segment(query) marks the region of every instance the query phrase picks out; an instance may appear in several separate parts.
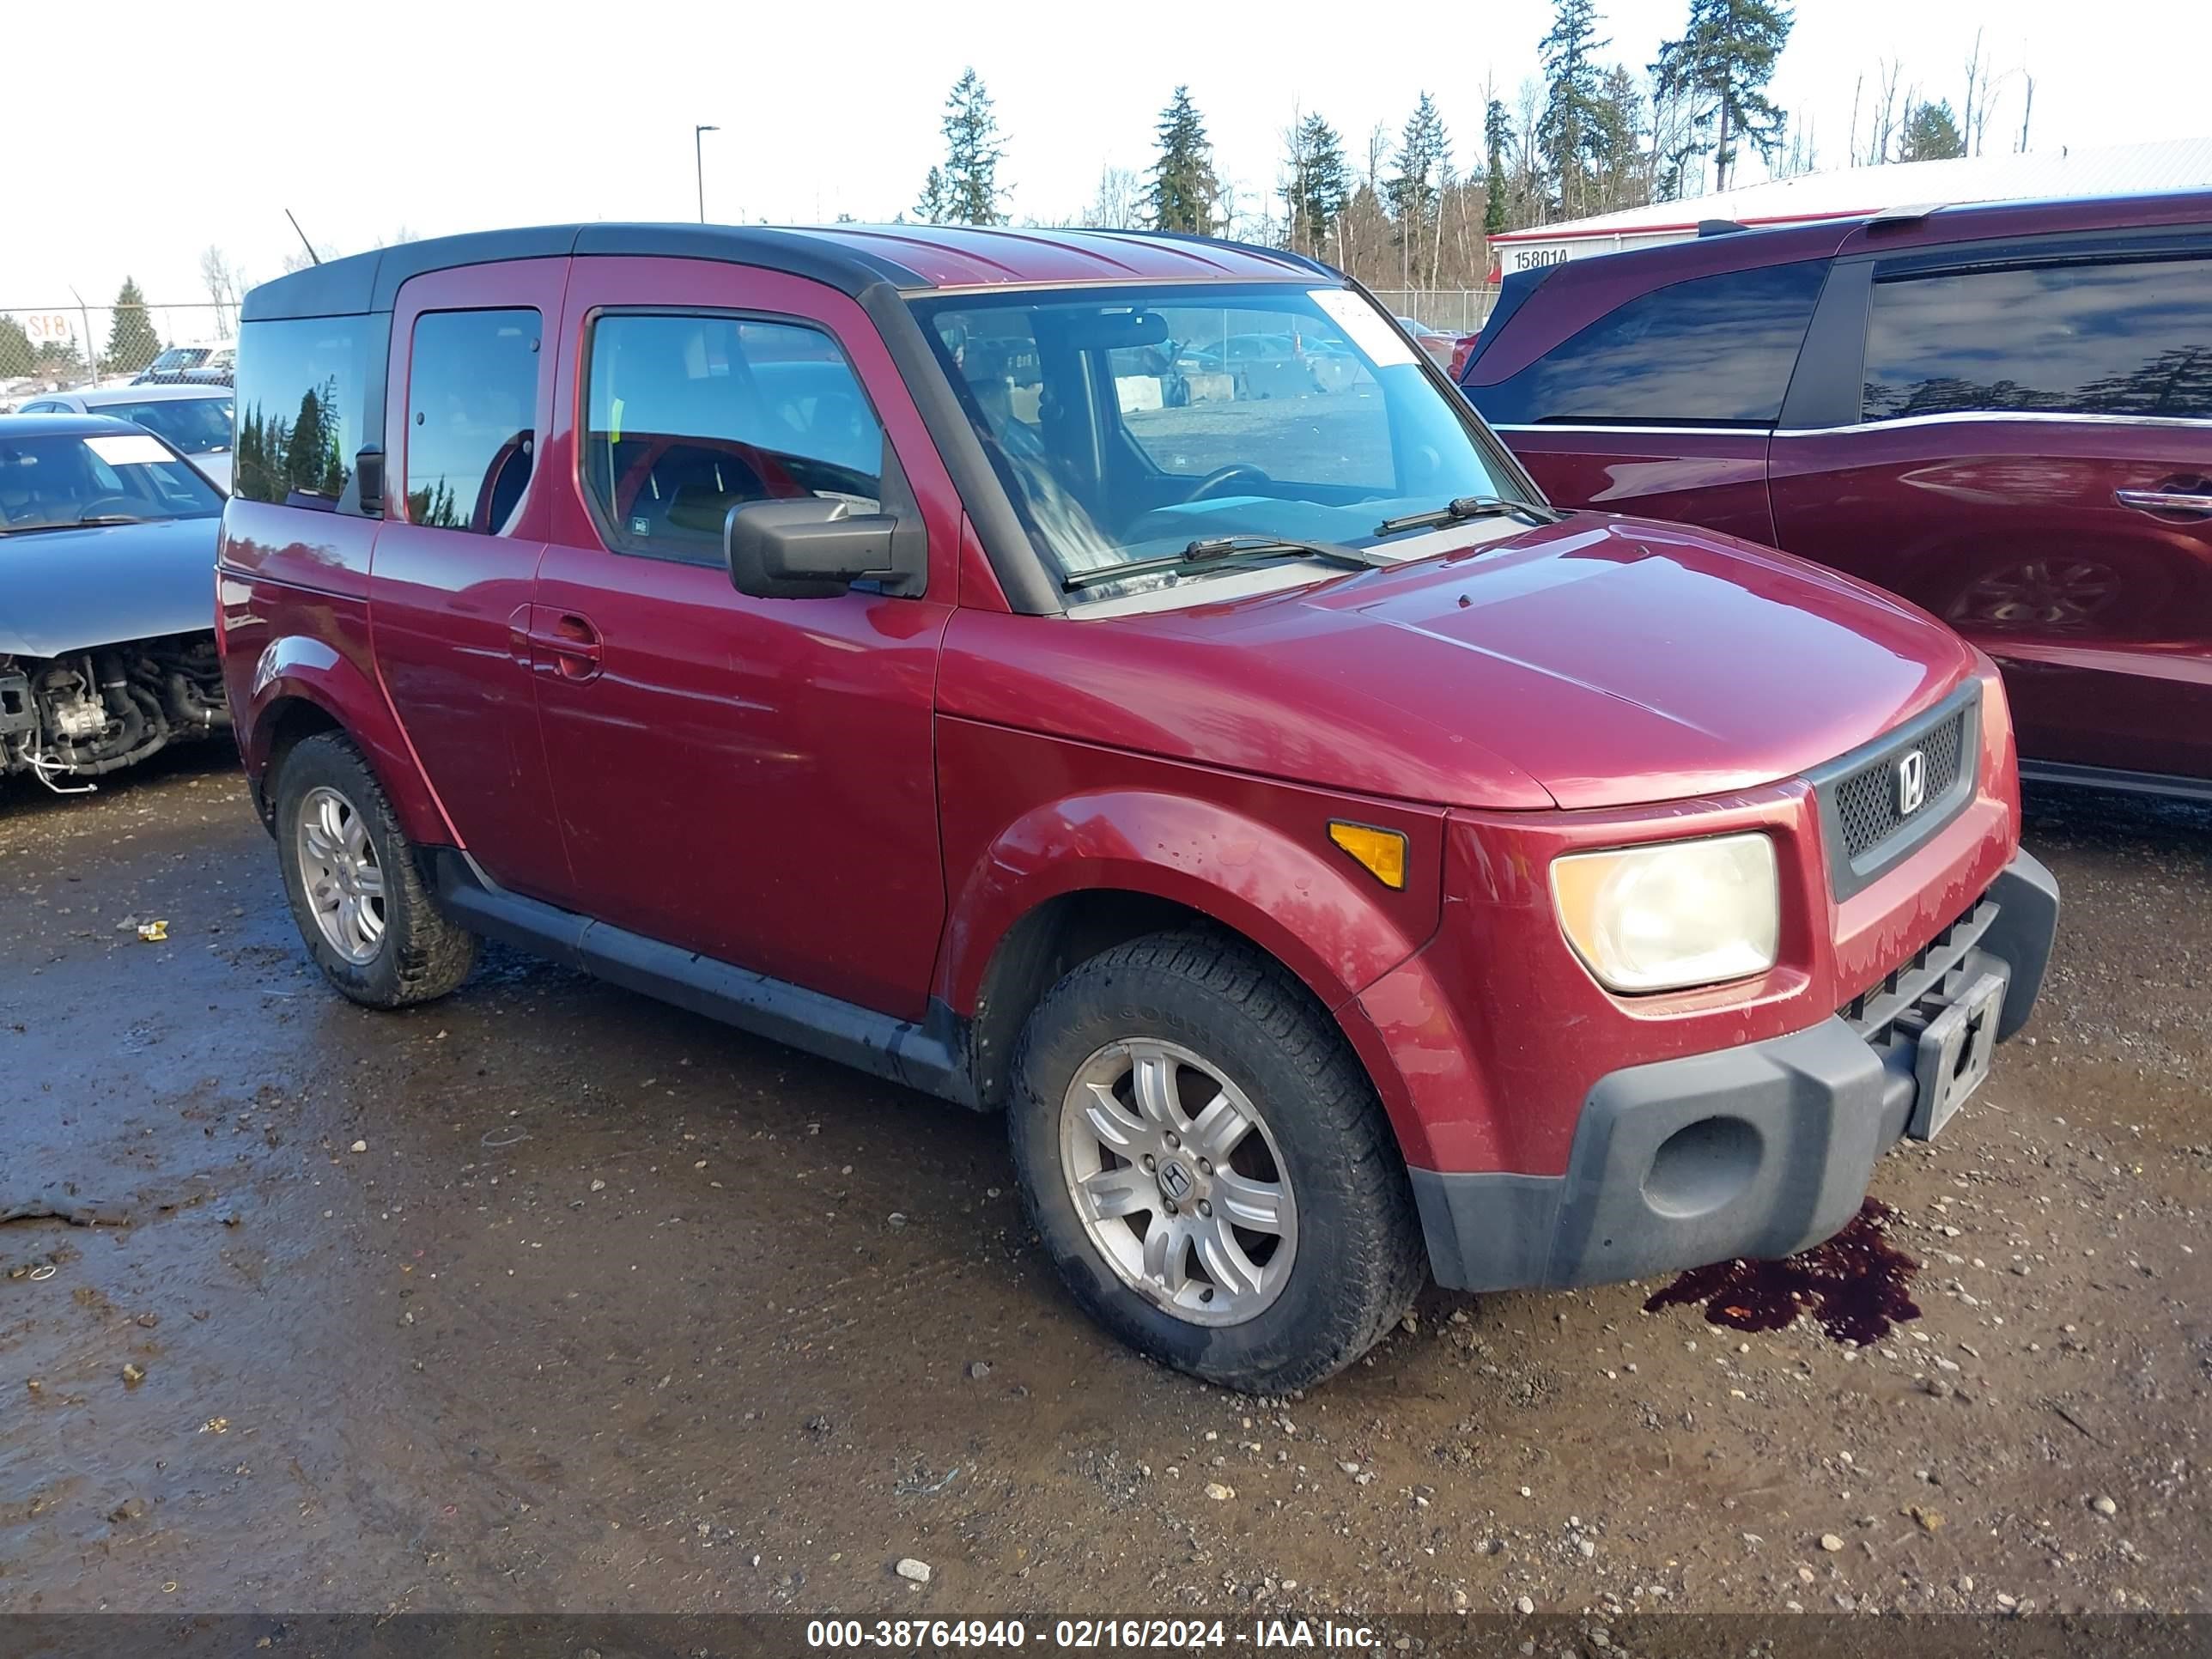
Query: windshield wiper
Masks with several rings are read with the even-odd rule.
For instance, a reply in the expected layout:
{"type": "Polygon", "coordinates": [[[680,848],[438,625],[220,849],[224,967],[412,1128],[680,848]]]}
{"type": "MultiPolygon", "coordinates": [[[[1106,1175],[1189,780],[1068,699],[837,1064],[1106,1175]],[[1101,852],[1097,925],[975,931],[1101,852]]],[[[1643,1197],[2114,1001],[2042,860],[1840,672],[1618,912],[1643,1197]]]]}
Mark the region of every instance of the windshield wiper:
{"type": "Polygon", "coordinates": [[[6,526],[3,533],[43,533],[48,532],[101,526],[116,524],[134,524],[149,521],[137,518],[115,515],[95,515],[92,517],[74,520],[57,520],[38,523],[18,523],[6,526]]]}
{"type": "Polygon", "coordinates": [[[1181,554],[1129,562],[1094,569],[1069,573],[1062,585],[1069,592],[1141,575],[1202,569],[1232,562],[1291,557],[1317,559],[1353,569],[1384,568],[1399,562],[1384,556],[1334,543],[1253,535],[1236,535],[1193,540],[1181,554]]]}
{"type": "Polygon", "coordinates": [[[1428,528],[1493,516],[1512,516],[1538,525],[1558,523],[1563,515],[1549,507],[1507,497],[1478,495],[1455,498],[1439,508],[1386,520],[1376,527],[1376,536],[1386,536],[1416,528],[1428,528]]]}

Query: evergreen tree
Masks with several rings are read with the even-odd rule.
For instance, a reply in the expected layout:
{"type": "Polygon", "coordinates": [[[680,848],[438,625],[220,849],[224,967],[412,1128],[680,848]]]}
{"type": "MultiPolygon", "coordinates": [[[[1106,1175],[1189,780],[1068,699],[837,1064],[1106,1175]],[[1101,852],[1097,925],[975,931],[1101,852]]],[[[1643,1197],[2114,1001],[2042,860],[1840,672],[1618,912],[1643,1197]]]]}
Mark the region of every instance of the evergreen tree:
{"type": "Polygon", "coordinates": [[[447,481],[441,479],[408,493],[408,518],[410,523],[425,527],[467,528],[466,521],[460,514],[456,496],[447,481]]]}
{"type": "Polygon", "coordinates": [[[1508,200],[1507,153],[1513,137],[1509,113],[1503,101],[1493,98],[1488,103],[1485,118],[1486,172],[1486,195],[1484,221],[1485,235],[1493,235],[1508,228],[1508,200]]]}
{"type": "Polygon", "coordinates": [[[322,407],[318,391],[312,387],[303,394],[296,417],[289,429],[283,455],[283,476],[291,489],[313,489],[322,471],[322,407]]]}
{"type": "Polygon", "coordinates": [[[1152,171],[1150,202],[1153,228],[1206,234],[1212,231],[1220,190],[1202,119],[1191,102],[1187,86],[1177,86],[1157,129],[1160,154],[1152,171]]]}
{"type": "Polygon", "coordinates": [[[65,338],[41,340],[35,346],[33,372],[47,375],[76,377],[88,371],[73,335],[65,338]]]}
{"type": "Polygon", "coordinates": [[[1554,25],[1540,44],[1540,64],[1545,86],[1545,102],[1538,126],[1539,148],[1555,183],[1557,205],[1564,216],[1571,217],[1588,210],[1592,141],[1601,94],[1595,53],[1610,41],[1597,39],[1595,0],[1556,0],[1554,25]]]}
{"type": "Polygon", "coordinates": [[[1401,249],[1401,283],[1409,287],[1419,268],[1416,250],[1431,241],[1429,228],[1441,201],[1441,185],[1449,168],[1449,140],[1431,96],[1423,90],[1414,111],[1403,127],[1394,163],[1397,171],[1386,187],[1395,222],[1395,235],[1401,249]]]}
{"type": "Polygon", "coordinates": [[[258,501],[271,500],[267,459],[265,427],[258,404],[244,406],[238,413],[234,447],[234,493],[241,498],[258,501]]]}
{"type": "Polygon", "coordinates": [[[1645,168],[1646,157],[1641,142],[1644,131],[1644,102],[1635,76],[1625,66],[1616,65],[1606,74],[1595,111],[1590,147],[1594,168],[1595,211],[1608,212],[1641,204],[1648,198],[1645,168]]]}
{"type": "Polygon", "coordinates": [[[941,168],[933,166],[927,175],[924,187],[915,210],[917,219],[925,223],[942,223],[951,216],[950,193],[941,168]]]}
{"type": "Polygon", "coordinates": [[[115,301],[110,334],[105,354],[105,368],[112,374],[133,374],[145,368],[161,349],[161,343],[151,323],[142,293],[133,279],[126,276],[115,301]]]}
{"type": "Polygon", "coordinates": [[[30,374],[35,361],[34,352],[27,331],[21,323],[12,314],[0,313],[0,377],[12,378],[30,374]]]}
{"type": "Polygon", "coordinates": [[[1289,176],[1281,191],[1288,215],[1291,246],[1318,253],[1322,251],[1349,198],[1352,180],[1339,133],[1317,112],[1303,118],[1290,131],[1289,176]]]}
{"type": "Polygon", "coordinates": [[[947,157],[940,176],[945,204],[944,220],[957,223],[993,226],[1004,221],[995,171],[1004,154],[992,100],[975,71],[969,66],[949,94],[942,129],[947,145],[947,157]]]}
{"type": "Polygon", "coordinates": [[[1697,136],[1679,160],[1684,162],[1709,150],[1715,155],[1717,191],[1727,188],[1739,141],[1748,141],[1763,156],[1771,158],[1781,146],[1787,118],[1764,94],[1794,22],[1794,13],[1780,0],[1692,0],[1685,36],[1663,45],[1652,72],[1659,97],[1680,94],[1689,100],[1691,131],[1697,136]]]}
{"type": "Polygon", "coordinates": [[[1956,158],[1966,155],[1966,142],[1948,100],[1920,101],[1908,112],[1899,137],[1897,160],[1902,161],[1956,158]]]}
{"type": "Polygon", "coordinates": [[[335,407],[337,388],[334,377],[303,393],[297,416],[288,432],[280,431],[283,479],[285,489],[334,497],[342,492],[346,475],[341,447],[341,423],[335,407]]]}

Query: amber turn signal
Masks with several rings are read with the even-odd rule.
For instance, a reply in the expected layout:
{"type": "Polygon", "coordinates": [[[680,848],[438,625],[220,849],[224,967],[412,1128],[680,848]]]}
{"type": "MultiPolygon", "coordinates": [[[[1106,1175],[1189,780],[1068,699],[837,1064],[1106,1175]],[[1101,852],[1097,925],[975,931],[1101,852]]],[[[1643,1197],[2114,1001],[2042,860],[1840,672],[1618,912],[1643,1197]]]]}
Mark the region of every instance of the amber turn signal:
{"type": "Polygon", "coordinates": [[[1341,820],[1331,820],[1328,824],[1329,838],[1387,886],[1401,891],[1407,884],[1407,839],[1402,833],[1341,820]]]}

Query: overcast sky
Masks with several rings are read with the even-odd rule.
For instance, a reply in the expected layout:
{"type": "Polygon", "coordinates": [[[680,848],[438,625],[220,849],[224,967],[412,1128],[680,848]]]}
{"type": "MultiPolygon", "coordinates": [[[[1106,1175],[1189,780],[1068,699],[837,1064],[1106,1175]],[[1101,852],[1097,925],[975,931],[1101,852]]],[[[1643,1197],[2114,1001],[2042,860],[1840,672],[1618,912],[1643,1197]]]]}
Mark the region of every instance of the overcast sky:
{"type": "MultiPolygon", "coordinates": [[[[474,0],[388,0],[356,7],[252,0],[192,6],[112,0],[95,9],[54,9],[41,27],[40,96],[9,94],[0,125],[12,210],[0,231],[0,309],[108,301],[128,272],[155,301],[204,299],[198,256],[212,241],[256,278],[276,275],[294,237],[282,210],[289,206],[318,242],[354,252],[405,227],[419,234],[576,219],[694,218],[692,123],[705,122],[706,208],[714,219],[882,220],[910,207],[941,143],[937,127],[946,88],[972,63],[995,99],[1007,146],[1002,174],[1015,217],[1071,216],[1092,197],[1102,166],[1147,167],[1154,122],[1176,82],[1188,82],[1216,145],[1218,170],[1244,192],[1273,189],[1283,130],[1298,106],[1326,114],[1357,155],[1376,121],[1396,130],[1423,88],[1437,96],[1462,162],[1475,159],[1486,75],[1511,106],[1552,14],[1551,0],[1237,4],[969,1],[925,7],[642,0],[496,7],[474,0]],[[96,89],[71,96],[80,70],[96,89]]],[[[1928,93],[1959,102],[1978,25],[1997,71],[1990,150],[2017,141],[2027,70],[2035,77],[2031,147],[2043,149],[2206,134],[2212,4],[2190,0],[1801,0],[1771,94],[1812,123],[1824,167],[1844,162],[1856,80],[1893,56],[1928,93]]],[[[1680,24],[1687,0],[1600,0],[1612,58],[1641,69],[1680,24]]]]}

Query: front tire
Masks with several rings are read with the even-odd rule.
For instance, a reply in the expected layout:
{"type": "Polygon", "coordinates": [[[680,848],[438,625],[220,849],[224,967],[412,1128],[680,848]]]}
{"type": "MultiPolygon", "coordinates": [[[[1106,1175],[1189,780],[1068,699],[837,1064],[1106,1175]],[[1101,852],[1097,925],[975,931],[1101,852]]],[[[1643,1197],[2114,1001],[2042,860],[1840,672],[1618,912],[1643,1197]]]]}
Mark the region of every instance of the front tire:
{"type": "Polygon", "coordinates": [[[303,740],[284,757],[275,788],[276,838],[288,899],[308,951],[330,983],[349,999],[369,1007],[392,1009],[441,998],[459,985],[473,966],[477,940],[440,913],[422,878],[418,863],[380,785],[349,738],[326,732],[303,740]]]}
{"type": "Polygon", "coordinates": [[[1406,1170],[1371,1085],[1325,1011],[1279,965],[1242,943],[1194,933],[1137,939],[1082,963],[1052,988],[1030,1018],[1016,1055],[1009,1137],[1029,1215],[1075,1299],[1112,1333],[1159,1361],[1231,1389],[1273,1395],[1313,1385],[1358,1358],[1407,1310],[1425,1278],[1425,1263],[1406,1170]]]}

